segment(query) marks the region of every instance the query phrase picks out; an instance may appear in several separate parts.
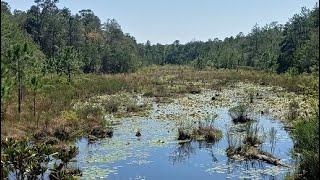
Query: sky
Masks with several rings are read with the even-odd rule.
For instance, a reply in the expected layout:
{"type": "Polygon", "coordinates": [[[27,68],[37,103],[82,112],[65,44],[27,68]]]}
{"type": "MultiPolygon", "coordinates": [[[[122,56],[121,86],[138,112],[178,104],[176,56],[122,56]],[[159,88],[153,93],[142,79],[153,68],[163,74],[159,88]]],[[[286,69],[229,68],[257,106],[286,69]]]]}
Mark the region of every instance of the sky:
{"type": "MultiPolygon", "coordinates": [[[[123,31],[135,37],[138,43],[144,43],[149,39],[153,45],[157,43],[166,44],[170,44],[176,40],[179,40],[181,44],[191,41],[205,41],[209,39],[219,38],[223,40],[226,37],[235,36],[240,32],[247,34],[256,23],[260,26],[276,21],[281,24],[285,23],[295,14],[300,12],[302,7],[313,8],[319,0],[60,0],[58,4],[59,8],[67,7],[74,14],[83,9],[91,9],[100,19],[102,23],[107,21],[108,18],[115,18],[121,26],[123,31]]],[[[3,0],[9,3],[11,9],[27,10],[34,4],[34,0],[3,0]]]]}

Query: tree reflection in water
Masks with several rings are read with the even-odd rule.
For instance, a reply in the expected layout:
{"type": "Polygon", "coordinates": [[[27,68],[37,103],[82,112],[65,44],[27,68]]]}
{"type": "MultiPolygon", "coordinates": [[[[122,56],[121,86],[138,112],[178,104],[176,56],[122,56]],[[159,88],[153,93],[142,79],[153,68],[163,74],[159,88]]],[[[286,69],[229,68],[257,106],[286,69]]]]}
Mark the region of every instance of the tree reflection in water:
{"type": "Polygon", "coordinates": [[[184,162],[185,160],[190,158],[191,155],[196,154],[196,150],[205,148],[208,152],[210,157],[211,157],[213,162],[217,162],[218,161],[214,154],[214,150],[213,147],[214,143],[208,143],[204,141],[189,141],[185,142],[182,142],[178,143],[177,148],[171,153],[169,157],[169,161],[171,161],[173,165],[184,162]]]}

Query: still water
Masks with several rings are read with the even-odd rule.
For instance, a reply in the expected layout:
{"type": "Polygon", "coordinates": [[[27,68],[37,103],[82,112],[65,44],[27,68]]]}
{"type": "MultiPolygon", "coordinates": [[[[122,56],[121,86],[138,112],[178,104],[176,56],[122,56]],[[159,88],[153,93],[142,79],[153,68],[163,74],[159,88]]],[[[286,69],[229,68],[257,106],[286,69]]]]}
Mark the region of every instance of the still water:
{"type": "MultiPolygon", "coordinates": [[[[290,173],[295,169],[291,168],[279,167],[255,160],[249,161],[236,161],[229,159],[226,155],[225,151],[228,146],[226,135],[229,130],[233,131],[234,135],[242,136],[243,132],[236,129],[241,129],[241,125],[234,125],[229,116],[227,108],[220,108],[211,112],[218,115],[215,121],[214,126],[223,131],[223,138],[219,141],[213,144],[201,142],[196,142],[182,143],[177,140],[177,124],[173,121],[162,119],[145,118],[141,117],[129,118],[123,118],[118,125],[114,125],[114,137],[103,139],[90,144],[86,138],[80,139],[76,144],[79,148],[76,165],[83,171],[82,179],[191,179],[283,179],[286,174],[290,173]],[[136,138],[135,134],[137,129],[141,130],[141,136],[136,138]]],[[[290,155],[294,143],[279,120],[274,120],[267,116],[256,115],[255,118],[259,127],[259,131],[264,138],[264,143],[261,145],[263,150],[271,153],[285,163],[289,165],[295,164],[290,155]]]]}

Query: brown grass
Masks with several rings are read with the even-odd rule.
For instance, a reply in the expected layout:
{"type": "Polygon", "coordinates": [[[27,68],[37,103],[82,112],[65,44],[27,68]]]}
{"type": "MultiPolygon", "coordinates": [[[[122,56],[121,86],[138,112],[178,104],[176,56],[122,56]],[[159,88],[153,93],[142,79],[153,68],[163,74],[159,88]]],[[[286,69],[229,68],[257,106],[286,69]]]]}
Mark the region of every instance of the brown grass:
{"type": "MultiPolygon", "coordinates": [[[[236,70],[220,69],[207,69],[200,71],[188,66],[149,66],[141,69],[135,73],[127,74],[104,75],[90,74],[83,74],[75,77],[72,84],[68,84],[66,78],[53,75],[47,75],[44,79],[45,84],[36,97],[36,117],[33,116],[32,107],[32,93],[26,91],[22,108],[21,121],[17,120],[17,108],[15,91],[13,92],[11,100],[6,104],[5,119],[1,119],[1,133],[2,137],[13,136],[11,137],[29,136],[44,128],[51,128],[70,127],[70,129],[77,131],[78,127],[92,127],[100,123],[98,119],[93,118],[84,120],[80,118],[73,124],[65,121],[61,116],[61,112],[72,109],[72,102],[75,100],[84,101],[93,96],[108,94],[115,94],[121,92],[140,93],[144,93],[149,96],[157,97],[159,102],[165,99],[172,98],[180,94],[189,93],[200,93],[199,89],[204,88],[220,90],[227,85],[239,81],[249,82],[282,87],[291,92],[307,94],[308,95],[318,96],[319,78],[309,75],[290,76],[261,71],[247,70],[240,70],[237,73],[236,70]]],[[[80,135],[85,132],[76,132],[80,135]]]]}

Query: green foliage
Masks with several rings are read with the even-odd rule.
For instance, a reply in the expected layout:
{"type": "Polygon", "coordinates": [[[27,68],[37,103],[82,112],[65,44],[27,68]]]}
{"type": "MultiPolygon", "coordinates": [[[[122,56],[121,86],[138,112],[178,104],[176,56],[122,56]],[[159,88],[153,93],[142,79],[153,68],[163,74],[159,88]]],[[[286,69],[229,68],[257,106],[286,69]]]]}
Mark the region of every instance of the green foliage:
{"type": "Polygon", "coordinates": [[[302,120],[295,125],[294,136],[296,147],[296,151],[297,151],[301,154],[299,157],[299,170],[298,174],[302,175],[303,176],[299,178],[313,179],[317,179],[319,174],[319,120],[319,116],[317,117],[313,117],[312,119],[308,119],[302,120]]]}
{"type": "Polygon", "coordinates": [[[80,65],[80,61],[78,59],[78,54],[75,49],[71,46],[66,46],[58,52],[57,62],[56,67],[56,71],[61,74],[66,74],[68,77],[68,82],[71,82],[72,79],[71,78],[72,74],[79,70],[80,65]]]}
{"type": "Polygon", "coordinates": [[[32,144],[27,140],[18,140],[11,138],[1,140],[1,168],[4,172],[4,178],[10,174],[14,175],[16,179],[36,179],[40,177],[43,178],[45,177],[45,173],[49,170],[51,178],[58,177],[55,179],[64,179],[71,176],[76,175],[80,175],[81,172],[78,170],[73,170],[67,167],[67,164],[77,155],[78,151],[77,147],[72,146],[68,148],[56,149],[49,145],[41,144],[32,144]],[[57,162],[61,161],[59,166],[55,165],[53,169],[48,169],[48,163],[53,161],[57,162]]]}
{"type": "Polygon", "coordinates": [[[1,162],[5,171],[14,173],[15,177],[18,179],[34,179],[38,176],[43,177],[45,172],[48,168],[48,164],[50,160],[50,156],[54,151],[52,147],[48,145],[38,144],[32,145],[26,140],[16,140],[11,138],[5,139],[1,141],[1,162]]]}

